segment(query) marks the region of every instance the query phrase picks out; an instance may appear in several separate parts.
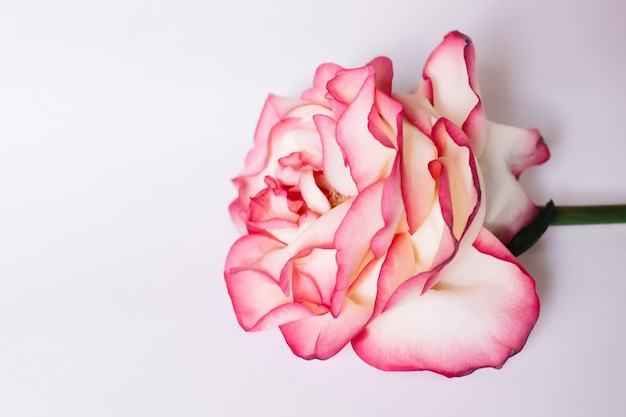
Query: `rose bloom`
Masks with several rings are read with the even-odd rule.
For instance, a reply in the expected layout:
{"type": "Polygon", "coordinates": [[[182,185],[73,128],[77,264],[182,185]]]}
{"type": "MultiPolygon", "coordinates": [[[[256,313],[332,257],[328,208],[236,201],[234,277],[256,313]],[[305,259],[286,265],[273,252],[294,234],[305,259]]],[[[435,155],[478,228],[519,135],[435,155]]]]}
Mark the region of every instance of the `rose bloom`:
{"type": "Polygon", "coordinates": [[[334,64],[323,64],[317,69],[312,86],[298,99],[270,96],[266,101],[243,172],[233,180],[240,193],[230,207],[231,216],[244,235],[230,248],[225,267],[225,279],[238,322],[248,332],[278,327],[294,354],[306,359],[328,359],[349,344],[366,363],[383,370],[429,370],[448,376],[462,376],[482,367],[499,367],[522,348],[540,312],[534,281],[503,244],[537,215],[537,209],[516,180],[527,167],[546,161],[550,155],[538,132],[495,124],[485,119],[477,82],[473,46],[466,36],[452,31],[428,58],[418,90],[406,95],[392,94],[392,63],[382,56],[359,69],[346,69],[334,64]]]}

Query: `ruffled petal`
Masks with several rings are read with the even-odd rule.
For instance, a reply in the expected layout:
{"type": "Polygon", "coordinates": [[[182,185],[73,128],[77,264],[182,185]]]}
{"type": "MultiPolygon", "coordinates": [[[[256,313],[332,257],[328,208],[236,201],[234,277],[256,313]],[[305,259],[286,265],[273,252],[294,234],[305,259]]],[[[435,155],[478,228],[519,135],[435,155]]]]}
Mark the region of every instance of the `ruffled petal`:
{"type": "Polygon", "coordinates": [[[323,214],[327,212],[332,208],[327,198],[317,185],[312,170],[303,171],[300,177],[300,189],[304,200],[309,208],[317,213],[323,214]]]}
{"type": "Polygon", "coordinates": [[[248,235],[239,239],[232,247],[227,257],[224,275],[229,294],[231,298],[237,319],[241,326],[246,330],[260,330],[282,324],[286,322],[308,316],[312,313],[301,306],[294,305],[288,293],[288,288],[278,279],[280,267],[276,268],[272,260],[272,255],[279,257],[284,252],[285,244],[269,237],[262,235],[248,235]]]}
{"type": "Polygon", "coordinates": [[[324,115],[318,115],[314,117],[315,124],[321,139],[323,155],[324,177],[337,192],[344,196],[355,196],[358,192],[357,188],[351,176],[349,168],[335,137],[336,123],[332,118],[324,115]]]}
{"type": "Polygon", "coordinates": [[[254,136],[254,147],[246,156],[244,165],[244,169],[234,181],[236,187],[240,178],[258,174],[266,167],[267,159],[271,150],[269,145],[272,135],[272,131],[276,129],[276,125],[280,122],[286,113],[304,104],[301,100],[270,95],[264,105],[254,136]]]}
{"type": "Polygon", "coordinates": [[[273,278],[263,271],[250,269],[234,271],[225,274],[226,281],[229,293],[237,319],[242,328],[247,331],[260,331],[313,315],[312,311],[300,304],[293,303],[291,299],[284,294],[279,285],[273,278]]]}
{"type": "Polygon", "coordinates": [[[368,128],[371,133],[380,143],[389,148],[398,148],[400,139],[402,135],[402,104],[389,96],[377,90],[375,93],[375,102],[368,116],[368,128]]]}
{"type": "MultiPolygon", "coordinates": [[[[454,235],[458,241],[462,236],[473,241],[475,236],[465,236],[471,224],[475,222],[482,224],[482,218],[476,218],[481,204],[481,186],[476,162],[465,134],[455,125],[446,119],[441,118],[433,127],[432,134],[433,140],[438,149],[439,157],[435,162],[439,165],[438,171],[444,181],[440,183],[438,191],[444,217],[450,219],[446,222],[452,225],[454,235]],[[444,201],[450,203],[444,205],[444,201]]],[[[478,228],[474,232],[478,234],[478,228]]]]}
{"type": "Polygon", "coordinates": [[[428,94],[438,115],[450,120],[465,131],[469,138],[474,152],[477,156],[481,156],[484,145],[484,127],[485,120],[479,93],[479,88],[475,65],[475,52],[472,42],[467,36],[455,31],[445,36],[444,40],[432,53],[425,64],[423,76],[428,87],[421,90],[423,94],[428,94]]]}
{"type": "Polygon", "coordinates": [[[329,105],[326,96],[328,91],[327,88],[327,83],[336,76],[337,72],[344,69],[340,66],[332,63],[326,63],[319,66],[316,71],[312,87],[304,92],[301,96],[302,100],[314,102],[323,105],[329,105]]]}
{"type": "Polygon", "coordinates": [[[376,86],[378,90],[387,95],[391,95],[392,91],[393,66],[392,62],[388,57],[380,56],[369,62],[367,66],[374,68],[376,76],[376,86]]]}
{"type": "Polygon", "coordinates": [[[400,149],[401,157],[400,163],[402,196],[410,233],[414,233],[425,220],[431,211],[436,199],[436,183],[429,172],[428,164],[437,158],[437,150],[432,140],[415,126],[405,123],[404,134],[400,149]]]}
{"type": "Polygon", "coordinates": [[[336,316],[340,312],[350,285],[357,276],[361,268],[371,260],[372,256],[370,248],[372,238],[385,225],[381,210],[381,202],[384,186],[384,181],[379,181],[361,192],[356,198],[337,231],[334,242],[337,253],[336,261],[338,265],[337,282],[333,295],[331,312],[336,316]]]}
{"type": "Polygon", "coordinates": [[[540,164],[549,159],[549,151],[538,131],[534,129],[524,129],[492,123],[488,123],[488,138],[484,152],[478,161],[483,175],[486,201],[487,205],[485,223],[485,227],[497,236],[502,242],[506,243],[523,227],[530,223],[539,211],[517,180],[519,176],[527,167],[540,164]]]}
{"type": "Polygon", "coordinates": [[[434,287],[422,294],[417,290],[405,295],[403,300],[377,317],[352,342],[355,351],[366,362],[380,369],[401,371],[420,370],[430,370],[450,377],[466,375],[481,367],[501,367],[509,357],[521,350],[538,316],[539,304],[535,291],[534,281],[497,239],[483,228],[473,247],[439,272],[441,276],[434,287]]]}
{"type": "MultiPolygon", "coordinates": [[[[348,290],[348,296],[344,299],[339,312],[336,316],[322,308],[318,309],[319,314],[281,326],[281,330],[287,342],[295,354],[306,359],[326,359],[336,354],[357,334],[361,331],[371,317],[376,295],[376,283],[381,271],[382,260],[373,259],[362,268],[348,290]]],[[[322,300],[328,300],[329,285],[334,277],[337,270],[337,264],[329,262],[328,256],[330,251],[320,254],[315,251],[310,256],[314,256],[312,265],[308,265],[308,261],[302,264],[300,273],[314,278],[316,282],[315,289],[309,284],[311,295],[315,296],[319,294],[322,300]],[[327,274],[327,279],[323,279],[323,274],[327,274]]]]}
{"type": "Polygon", "coordinates": [[[382,257],[388,249],[394,237],[397,233],[402,233],[408,231],[408,226],[404,209],[404,204],[402,196],[400,165],[400,159],[397,157],[389,177],[385,182],[383,188],[381,206],[381,210],[385,225],[382,229],[380,229],[372,239],[371,244],[372,251],[375,257],[382,257]]]}
{"type": "Polygon", "coordinates": [[[328,85],[335,97],[347,106],[337,121],[336,138],[350,169],[351,175],[357,187],[360,191],[382,178],[387,178],[397,150],[385,146],[373,136],[368,127],[368,119],[375,102],[376,75],[373,69],[366,67],[366,68],[342,73],[328,85]]]}
{"type": "Polygon", "coordinates": [[[323,315],[313,316],[296,321],[280,326],[281,332],[294,354],[306,359],[328,359],[337,353],[357,334],[361,331],[371,315],[371,308],[359,304],[347,298],[341,313],[336,318],[328,313],[323,315]]]}
{"type": "Polygon", "coordinates": [[[333,249],[320,249],[316,248],[304,252],[296,256],[288,263],[283,271],[289,273],[295,301],[314,307],[319,312],[325,312],[329,310],[333,290],[335,286],[337,270],[337,265],[335,261],[336,251],[333,249]]]}

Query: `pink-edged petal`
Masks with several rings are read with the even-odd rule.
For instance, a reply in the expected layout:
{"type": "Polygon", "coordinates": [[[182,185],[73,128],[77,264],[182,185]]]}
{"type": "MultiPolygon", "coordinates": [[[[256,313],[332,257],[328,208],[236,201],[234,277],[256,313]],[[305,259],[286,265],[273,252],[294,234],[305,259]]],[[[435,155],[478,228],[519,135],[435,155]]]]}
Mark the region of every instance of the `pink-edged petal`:
{"type": "MultiPolygon", "coordinates": [[[[351,206],[351,200],[343,204],[334,208],[324,215],[308,223],[289,245],[263,234],[253,234],[244,236],[234,243],[227,256],[224,275],[234,308],[241,325],[247,330],[257,330],[282,324],[295,318],[300,318],[312,313],[310,309],[300,305],[294,305],[290,285],[292,274],[285,270],[285,266],[292,266],[297,258],[313,248],[325,248],[332,249],[335,232],[351,206]]],[[[324,289],[326,304],[330,301],[330,288],[335,282],[326,283],[319,288],[324,289]]]]}
{"type": "MultiPolygon", "coordinates": [[[[231,247],[226,259],[225,268],[225,273],[245,269],[254,269],[262,271],[277,279],[280,274],[280,266],[276,267],[273,263],[271,258],[273,254],[279,253],[289,246],[274,238],[261,234],[245,235],[237,240],[231,247]]],[[[292,257],[288,256],[285,261],[292,257]]]]}
{"type": "Polygon", "coordinates": [[[446,222],[442,213],[442,208],[441,204],[438,200],[432,207],[430,215],[426,219],[415,232],[409,235],[411,241],[416,252],[415,259],[416,264],[415,269],[415,273],[420,273],[435,268],[440,264],[447,261],[457,249],[459,244],[452,232],[452,224],[446,222]]]}
{"type": "MultiPolygon", "coordinates": [[[[475,216],[480,213],[481,195],[481,186],[476,161],[469,145],[468,138],[461,129],[446,119],[441,119],[433,126],[432,137],[438,149],[440,156],[435,162],[439,166],[437,170],[440,176],[438,192],[444,218],[452,227],[453,233],[458,241],[466,234],[470,225],[474,222],[482,224],[482,219],[475,216]]],[[[475,235],[465,237],[471,241],[475,240],[475,235]]],[[[474,232],[478,233],[479,228],[473,228],[474,232]]]]}
{"type": "Polygon", "coordinates": [[[334,94],[343,94],[342,100],[352,99],[337,121],[336,139],[348,164],[353,180],[360,191],[380,179],[388,176],[395,155],[397,150],[385,146],[373,136],[368,127],[368,118],[374,105],[375,91],[375,74],[371,70],[365,74],[366,78],[362,80],[363,74],[355,71],[355,76],[348,79],[346,72],[342,78],[343,83],[334,86],[334,94]]]}
{"type": "Polygon", "coordinates": [[[399,156],[397,157],[390,175],[385,181],[383,189],[381,204],[381,209],[385,226],[376,233],[371,242],[371,249],[375,257],[380,257],[384,255],[390,246],[395,234],[408,231],[408,226],[405,215],[401,184],[400,160],[399,156]]]}
{"type": "Polygon", "coordinates": [[[246,220],[248,216],[247,206],[239,197],[229,204],[228,209],[231,219],[234,225],[241,235],[247,233],[246,220]]]}
{"type": "Polygon", "coordinates": [[[264,105],[254,136],[254,148],[246,155],[243,172],[237,178],[258,174],[263,170],[266,165],[269,151],[268,144],[272,131],[286,113],[303,104],[301,100],[270,95],[264,105]]]}
{"type": "Polygon", "coordinates": [[[306,359],[328,359],[337,353],[357,334],[361,331],[371,315],[371,308],[357,303],[347,299],[340,314],[336,318],[328,313],[323,315],[313,316],[289,323],[281,326],[280,329],[294,354],[306,359]]]}
{"type": "Polygon", "coordinates": [[[338,227],[344,219],[354,200],[350,199],[341,204],[336,206],[326,213],[307,225],[301,232],[295,240],[290,243],[289,248],[292,254],[291,256],[306,249],[315,248],[331,249],[334,248],[333,243],[338,227]]]}
{"type": "Polygon", "coordinates": [[[437,150],[430,138],[415,126],[404,123],[404,136],[401,144],[400,151],[402,158],[400,162],[400,169],[402,177],[401,182],[402,195],[406,212],[410,233],[415,232],[421,225],[429,214],[436,199],[436,185],[428,169],[428,164],[438,157],[437,150]]]}
{"type": "Polygon", "coordinates": [[[432,127],[440,117],[429,100],[418,92],[419,93],[405,94],[395,94],[394,98],[403,105],[403,115],[406,119],[406,121],[421,131],[421,133],[427,136],[430,136],[432,127]]]}
{"type": "MultiPolygon", "coordinates": [[[[333,315],[325,309],[326,304],[311,306],[311,302],[304,302],[313,311],[318,311],[317,315],[289,323],[281,327],[284,337],[294,353],[306,359],[326,359],[336,354],[348,343],[350,339],[360,332],[371,317],[376,295],[376,285],[383,259],[372,259],[360,272],[350,287],[348,296],[343,302],[337,315],[333,315]]],[[[332,269],[336,270],[336,263],[323,259],[328,254],[324,254],[313,262],[325,262],[325,265],[313,265],[308,269],[307,262],[302,264],[307,270],[302,270],[299,279],[303,278],[307,282],[298,282],[298,285],[306,285],[306,288],[298,288],[298,291],[307,291],[306,297],[320,297],[325,301],[330,280],[320,281],[320,272],[325,270],[328,277],[334,276],[332,269]],[[315,286],[311,283],[315,280],[315,286]]],[[[311,255],[316,255],[314,250],[311,255]]]]}
{"type": "Polygon", "coordinates": [[[549,151],[538,131],[534,129],[523,129],[489,122],[487,142],[482,156],[478,161],[482,172],[485,186],[486,207],[485,227],[493,233],[502,241],[506,243],[523,227],[530,223],[539,211],[517,180],[519,176],[527,167],[540,164],[549,159],[549,151]]]}
{"type": "Polygon", "coordinates": [[[254,136],[254,147],[248,153],[245,159],[244,170],[231,181],[239,189],[238,198],[230,204],[229,209],[232,219],[236,227],[243,233],[245,232],[245,222],[247,218],[247,211],[250,197],[256,195],[264,186],[263,182],[266,175],[271,174],[268,170],[268,163],[272,151],[276,148],[275,139],[272,144],[272,137],[276,137],[277,133],[272,134],[276,129],[276,125],[281,125],[280,120],[289,112],[303,104],[301,100],[270,95],[265,102],[254,136]]]}
{"type": "Polygon", "coordinates": [[[426,63],[423,76],[428,82],[428,87],[423,90],[432,96],[432,104],[440,117],[445,117],[464,129],[469,137],[474,151],[477,155],[481,155],[484,145],[484,126],[485,120],[480,97],[475,65],[475,52],[471,40],[466,36],[458,32],[452,32],[445,36],[444,40],[432,53],[426,63]]]}
{"type": "MultiPolygon", "coordinates": [[[[376,87],[376,71],[374,67],[369,66],[353,69],[345,69],[337,72],[336,77],[327,83],[328,93],[328,98],[334,111],[332,102],[339,103],[346,106],[354,101],[356,97],[370,79],[371,83],[369,84],[372,94],[376,87]]],[[[339,117],[342,111],[335,111],[339,117]]]]}
{"type": "Polygon", "coordinates": [[[328,200],[322,191],[320,190],[315,181],[313,171],[308,170],[303,172],[302,173],[300,179],[300,189],[305,202],[310,209],[320,214],[323,214],[331,210],[331,206],[328,200]]]}
{"type": "Polygon", "coordinates": [[[369,62],[367,66],[374,68],[376,76],[376,88],[386,95],[390,96],[392,92],[393,65],[391,60],[388,57],[380,56],[369,62]]]}
{"type": "MultiPolygon", "coordinates": [[[[286,244],[264,234],[253,234],[244,236],[235,242],[231,248],[226,260],[225,271],[229,273],[243,269],[251,269],[263,271],[278,282],[281,276],[281,271],[288,261],[303,251],[314,248],[332,249],[336,231],[351,206],[353,201],[349,200],[317,218],[303,215],[300,222],[300,229],[293,240],[286,244]]],[[[289,282],[283,279],[279,284],[287,296],[289,292],[289,282]]]]}
{"type": "Polygon", "coordinates": [[[325,63],[318,67],[314,76],[313,87],[304,92],[301,97],[302,99],[324,105],[328,103],[326,98],[327,92],[327,83],[335,77],[338,71],[343,70],[341,66],[331,63],[325,63]]]}
{"type": "Polygon", "coordinates": [[[331,311],[335,316],[339,313],[346,297],[350,285],[357,276],[362,266],[369,262],[372,256],[370,252],[371,238],[385,225],[381,210],[381,204],[384,185],[384,181],[380,181],[365,189],[357,196],[338,229],[335,235],[334,245],[337,250],[336,260],[338,265],[337,282],[332,298],[331,311]]]}
{"type": "Polygon", "coordinates": [[[224,274],[225,280],[238,321],[245,330],[261,330],[273,325],[277,325],[309,315],[310,311],[292,305],[288,286],[279,280],[280,270],[272,260],[285,255],[285,244],[267,236],[255,234],[244,236],[234,243],[227,256],[224,274]]]}
{"type": "Polygon", "coordinates": [[[364,331],[352,340],[353,348],[363,360],[379,369],[404,371],[417,370],[430,370],[450,377],[466,375],[481,367],[501,367],[509,357],[521,350],[538,316],[539,304],[533,280],[496,238],[484,229],[472,248],[461,257],[457,257],[439,273],[441,277],[433,288],[422,294],[416,291],[406,294],[403,300],[387,310],[370,323],[364,331]]]}
{"type": "Polygon", "coordinates": [[[339,193],[344,196],[355,196],[358,192],[356,186],[350,174],[350,170],[348,167],[341,150],[335,138],[336,122],[328,116],[322,115],[316,115],[314,120],[321,139],[323,155],[324,176],[331,186],[339,193]]]}
{"type": "MultiPolygon", "coordinates": [[[[279,187],[274,187],[268,186],[268,187],[250,199],[250,208],[248,220],[251,222],[260,222],[266,220],[278,218],[293,222],[297,222],[299,216],[297,212],[300,208],[302,204],[295,206],[297,210],[293,210],[294,207],[288,197],[287,190],[279,187]]],[[[275,184],[269,176],[265,181],[271,184],[275,184]]]]}
{"type": "Polygon", "coordinates": [[[383,145],[390,148],[399,148],[400,135],[402,137],[402,104],[391,97],[377,90],[375,94],[375,104],[372,108],[368,117],[368,128],[374,137],[383,145]]]}
{"type": "Polygon", "coordinates": [[[238,322],[245,331],[258,331],[279,326],[285,323],[311,316],[313,313],[303,305],[293,303],[291,299],[284,294],[279,285],[273,278],[263,271],[251,269],[247,270],[240,270],[224,273],[228,290],[238,322]]]}
{"type": "Polygon", "coordinates": [[[232,180],[233,184],[238,188],[238,194],[239,204],[233,204],[231,214],[234,220],[241,218],[245,218],[250,198],[254,196],[259,192],[266,187],[265,180],[266,176],[275,176],[275,164],[278,153],[278,149],[284,136],[289,134],[295,129],[299,128],[300,121],[296,119],[288,118],[279,121],[273,125],[268,135],[267,142],[261,147],[255,146],[250,152],[246,158],[246,162],[245,167],[241,174],[232,180]]]}
{"type": "Polygon", "coordinates": [[[318,249],[316,248],[292,259],[285,269],[291,269],[291,275],[294,298],[297,302],[314,304],[319,308],[325,308],[327,312],[330,305],[332,293],[335,285],[337,272],[337,265],[335,260],[336,252],[334,249],[318,249]]]}
{"type": "Polygon", "coordinates": [[[374,315],[380,314],[383,310],[387,302],[398,288],[411,277],[416,275],[418,263],[417,254],[412,242],[408,234],[404,233],[395,236],[388,250],[378,279],[374,315]]]}

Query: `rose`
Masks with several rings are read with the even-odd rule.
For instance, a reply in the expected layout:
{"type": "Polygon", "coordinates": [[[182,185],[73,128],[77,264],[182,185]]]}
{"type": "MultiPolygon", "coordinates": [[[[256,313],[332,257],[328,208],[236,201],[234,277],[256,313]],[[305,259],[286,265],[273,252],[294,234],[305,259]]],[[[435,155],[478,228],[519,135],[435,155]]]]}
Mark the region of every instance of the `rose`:
{"type": "Polygon", "coordinates": [[[500,367],[508,357],[521,349],[538,316],[538,304],[533,281],[490,230],[505,241],[535,216],[535,208],[515,179],[527,167],[544,161],[549,155],[537,132],[492,124],[484,118],[475,75],[473,46],[467,37],[453,31],[431,55],[424,70],[424,79],[418,91],[408,95],[391,95],[392,68],[389,59],[379,57],[362,68],[348,70],[329,63],[318,67],[313,86],[298,100],[270,97],[265,105],[255,136],[255,146],[246,159],[246,169],[234,180],[240,195],[230,206],[232,217],[245,233],[231,248],[226,262],[225,278],[239,323],[247,331],[279,326],[293,353],[305,358],[330,358],[350,342],[359,356],[372,365],[384,370],[432,370],[449,376],[466,374],[484,366],[500,367]]]}

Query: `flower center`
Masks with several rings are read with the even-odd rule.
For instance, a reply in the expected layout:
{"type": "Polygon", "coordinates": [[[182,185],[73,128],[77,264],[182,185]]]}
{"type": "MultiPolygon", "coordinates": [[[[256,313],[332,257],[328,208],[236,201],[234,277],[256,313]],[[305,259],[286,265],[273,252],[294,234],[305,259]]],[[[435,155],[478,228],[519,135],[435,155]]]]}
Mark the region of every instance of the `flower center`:
{"type": "Polygon", "coordinates": [[[331,208],[333,208],[341,204],[350,198],[349,196],[346,196],[340,193],[334,189],[331,189],[328,196],[328,200],[331,206],[331,208]]]}

